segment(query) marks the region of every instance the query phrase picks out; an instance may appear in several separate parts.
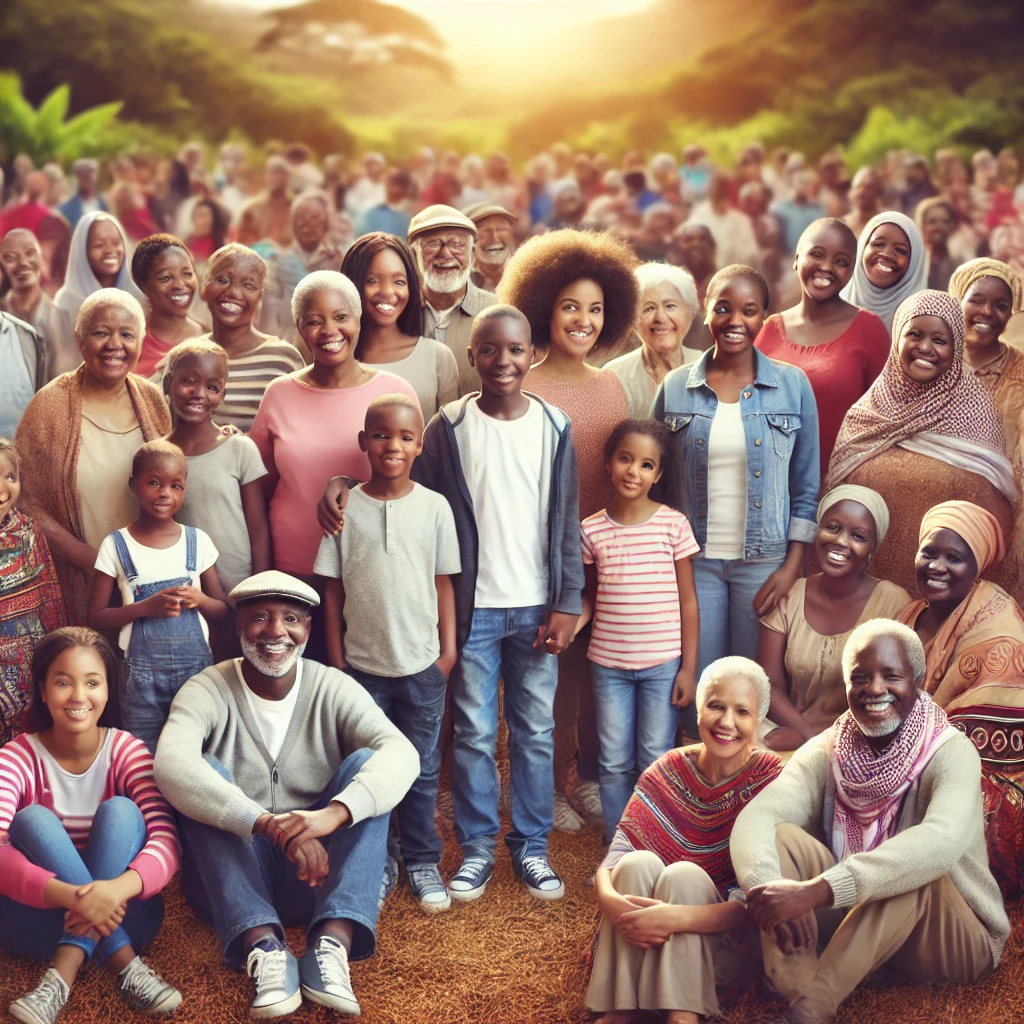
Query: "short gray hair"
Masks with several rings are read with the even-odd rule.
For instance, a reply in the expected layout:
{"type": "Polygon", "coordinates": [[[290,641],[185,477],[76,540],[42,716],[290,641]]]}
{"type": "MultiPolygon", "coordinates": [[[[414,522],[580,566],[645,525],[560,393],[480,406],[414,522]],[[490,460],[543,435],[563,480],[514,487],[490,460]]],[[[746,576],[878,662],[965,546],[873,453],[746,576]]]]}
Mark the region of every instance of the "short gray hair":
{"type": "Polygon", "coordinates": [[[303,206],[309,203],[319,203],[329,218],[334,209],[329,194],[323,189],[313,188],[301,192],[293,199],[290,209],[290,221],[294,221],[297,211],[303,206]]]}
{"type": "Polygon", "coordinates": [[[653,262],[647,262],[635,268],[634,274],[639,284],[641,293],[662,284],[668,284],[675,288],[688,312],[695,318],[700,311],[700,307],[695,280],[687,270],[668,264],[653,262]]]}
{"type": "Polygon", "coordinates": [[[351,311],[357,318],[361,317],[362,307],[358,290],[353,282],[338,271],[320,270],[309,274],[301,280],[294,290],[291,300],[291,308],[292,320],[297,324],[313,296],[322,291],[332,290],[340,293],[349,305],[351,311]]]}
{"type": "Polygon", "coordinates": [[[76,340],[83,338],[88,331],[96,315],[103,309],[110,307],[118,307],[129,313],[134,319],[140,346],[146,331],[146,325],[144,312],[138,300],[128,292],[118,288],[102,288],[87,296],[80,307],[75,320],[74,331],[76,340]]]}
{"type": "Polygon", "coordinates": [[[853,661],[856,655],[878,639],[891,638],[899,644],[913,673],[914,683],[917,688],[921,689],[925,680],[927,664],[923,643],[914,630],[905,624],[890,619],[876,618],[867,621],[856,627],[849,636],[842,655],[842,669],[844,682],[849,685],[853,661]]]}
{"type": "Polygon", "coordinates": [[[742,678],[753,686],[757,694],[759,721],[763,722],[767,715],[770,703],[771,689],[768,675],[759,664],[745,657],[739,656],[727,656],[714,661],[704,669],[697,684],[695,703],[698,713],[708,698],[708,691],[712,685],[736,677],[742,678]]]}

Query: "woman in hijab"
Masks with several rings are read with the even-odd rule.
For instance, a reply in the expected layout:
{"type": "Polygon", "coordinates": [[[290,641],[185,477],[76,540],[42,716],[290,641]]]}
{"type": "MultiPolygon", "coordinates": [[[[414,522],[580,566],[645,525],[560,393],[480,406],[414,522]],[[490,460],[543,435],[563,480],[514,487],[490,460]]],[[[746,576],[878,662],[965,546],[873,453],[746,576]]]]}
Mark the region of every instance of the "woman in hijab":
{"type": "Polygon", "coordinates": [[[931,507],[922,520],[915,566],[920,599],[909,605],[897,618],[914,629],[924,644],[926,655],[925,689],[955,724],[975,742],[982,760],[988,843],[992,870],[1006,893],[1018,892],[1024,873],[1024,748],[1020,742],[1024,729],[1024,616],[1014,599],[999,586],[979,577],[1004,557],[1004,537],[998,521],[987,510],[967,501],[953,500],[931,507]]]}
{"type": "Polygon", "coordinates": [[[821,571],[799,581],[769,614],[762,618],[758,660],[770,678],[772,690],[769,722],[765,722],[765,745],[776,751],[793,750],[830,727],[848,707],[842,668],[842,653],[853,630],[868,619],[895,618],[912,600],[903,588],[868,573],[872,554],[884,540],[889,527],[889,511],[880,494],[864,487],[843,483],[824,496],[818,506],[818,528],[813,548],[821,571]]]}
{"type": "Polygon", "coordinates": [[[920,232],[911,218],[894,211],[886,211],[870,219],[862,231],[858,242],[856,262],[852,280],[842,291],[841,297],[856,306],[874,313],[891,329],[896,311],[903,301],[927,287],[928,271],[927,253],[920,232]]]}
{"type": "Polygon", "coordinates": [[[747,802],[778,776],[783,766],[776,754],[756,748],[757,731],[769,708],[769,682],[757,663],[734,655],[711,663],[702,674],[696,690],[700,743],[668,751],[643,773],[617,827],[607,855],[595,874],[594,887],[602,919],[586,1003],[588,1008],[605,1014],[597,1024],[628,1024],[639,1009],[668,1011],[667,1024],[697,1024],[700,1015],[719,1015],[717,988],[761,972],[757,934],[742,903],[736,900],[738,886],[729,855],[729,841],[735,819],[747,802]],[[720,739],[723,730],[733,737],[728,743],[720,739]]]}
{"type": "Polygon", "coordinates": [[[93,211],[80,218],[71,239],[68,266],[63,285],[55,295],[55,303],[64,313],[69,323],[74,324],[81,306],[86,298],[102,288],[116,288],[126,291],[141,302],[143,296],[130,277],[127,256],[129,244],[123,227],[111,214],[101,211],[93,211]]]}
{"type": "Polygon", "coordinates": [[[910,590],[914,584],[912,565],[919,525],[926,510],[955,493],[992,512],[1007,536],[1013,527],[1012,504],[1018,494],[1012,468],[1005,454],[1005,440],[1000,417],[992,398],[963,365],[964,319],[959,304],[946,293],[927,290],[910,297],[895,312],[891,353],[877,381],[846,415],[830,463],[825,485],[827,491],[844,482],[859,484],[879,492],[892,514],[889,534],[874,556],[873,573],[910,590]]]}

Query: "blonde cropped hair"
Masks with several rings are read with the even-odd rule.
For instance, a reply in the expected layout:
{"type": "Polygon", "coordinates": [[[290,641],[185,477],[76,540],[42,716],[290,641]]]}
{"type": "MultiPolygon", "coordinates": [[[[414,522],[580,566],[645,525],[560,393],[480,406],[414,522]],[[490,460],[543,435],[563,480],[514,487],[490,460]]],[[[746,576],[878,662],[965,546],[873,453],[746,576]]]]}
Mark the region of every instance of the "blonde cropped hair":
{"type": "Polygon", "coordinates": [[[291,309],[292,319],[297,325],[312,297],[320,292],[331,290],[340,293],[349,306],[350,311],[357,319],[361,317],[362,307],[358,289],[349,278],[337,271],[321,270],[309,274],[303,278],[296,287],[291,298],[291,309]]]}

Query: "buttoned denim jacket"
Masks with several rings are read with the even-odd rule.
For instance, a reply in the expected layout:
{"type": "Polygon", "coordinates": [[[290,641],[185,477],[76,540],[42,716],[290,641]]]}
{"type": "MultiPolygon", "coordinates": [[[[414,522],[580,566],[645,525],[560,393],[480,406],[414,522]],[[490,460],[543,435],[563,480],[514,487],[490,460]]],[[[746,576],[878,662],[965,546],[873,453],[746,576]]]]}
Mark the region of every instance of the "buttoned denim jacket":
{"type": "MultiPolygon", "coordinates": [[[[756,379],[742,390],[739,398],[747,450],[747,482],[744,560],[752,562],[780,561],[786,557],[788,541],[813,542],[816,532],[816,510],[820,480],[818,416],[814,395],[805,372],[794,366],[770,359],[755,349],[756,379]]],[[[707,541],[709,437],[719,398],[705,380],[711,349],[695,363],[670,371],[656,393],[652,416],[666,423],[673,432],[673,453],[661,482],[663,499],[685,515],[702,550],[707,541]]]]}

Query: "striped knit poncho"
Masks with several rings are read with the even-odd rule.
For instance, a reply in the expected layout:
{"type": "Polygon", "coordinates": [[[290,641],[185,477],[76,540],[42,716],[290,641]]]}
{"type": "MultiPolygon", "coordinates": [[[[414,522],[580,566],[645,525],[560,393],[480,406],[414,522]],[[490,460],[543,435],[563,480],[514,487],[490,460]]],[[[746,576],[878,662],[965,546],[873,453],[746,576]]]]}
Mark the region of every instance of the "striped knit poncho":
{"type": "Polygon", "coordinates": [[[783,763],[775,754],[767,751],[755,751],[741,769],[716,785],[710,784],[697,770],[696,757],[700,745],[670,750],[642,774],[618,826],[603,867],[612,868],[627,852],[644,850],[651,851],[666,865],[680,861],[692,862],[708,873],[724,899],[737,884],[729,853],[729,843],[734,821],[744,806],[782,771],[783,763]]]}

